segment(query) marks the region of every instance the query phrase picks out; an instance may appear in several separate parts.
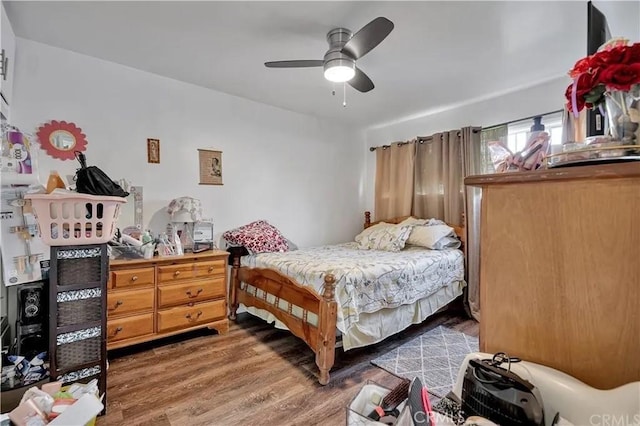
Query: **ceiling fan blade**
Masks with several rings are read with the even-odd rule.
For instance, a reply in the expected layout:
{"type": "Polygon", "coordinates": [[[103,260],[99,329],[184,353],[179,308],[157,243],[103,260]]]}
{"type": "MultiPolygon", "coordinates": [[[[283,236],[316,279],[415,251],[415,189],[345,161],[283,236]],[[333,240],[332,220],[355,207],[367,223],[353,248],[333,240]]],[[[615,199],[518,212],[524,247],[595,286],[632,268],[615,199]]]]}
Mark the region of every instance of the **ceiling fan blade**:
{"type": "Polygon", "coordinates": [[[378,17],[371,21],[356,33],[352,37],[342,48],[342,52],[347,54],[357,60],[365,55],[383,41],[394,28],[394,24],[386,18],[382,17],[378,17]]]}
{"type": "Polygon", "coordinates": [[[280,61],[266,62],[265,66],[269,68],[296,68],[315,67],[319,67],[323,66],[324,62],[323,60],[291,60],[289,61],[280,61]]]}
{"type": "Polygon", "coordinates": [[[348,82],[353,88],[359,91],[364,93],[370,91],[375,87],[373,83],[369,77],[361,70],[357,67],[355,67],[356,73],[354,77],[350,80],[348,82]]]}

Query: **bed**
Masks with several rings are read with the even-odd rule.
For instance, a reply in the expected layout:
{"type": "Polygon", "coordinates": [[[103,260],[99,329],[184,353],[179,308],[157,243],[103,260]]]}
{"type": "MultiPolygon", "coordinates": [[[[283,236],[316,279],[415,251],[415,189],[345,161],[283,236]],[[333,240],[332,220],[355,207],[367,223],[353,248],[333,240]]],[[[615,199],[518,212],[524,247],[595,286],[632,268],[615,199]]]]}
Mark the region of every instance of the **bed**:
{"type": "MultiPolygon", "coordinates": [[[[355,242],[329,246],[315,247],[282,253],[264,253],[241,256],[239,252],[232,251],[232,264],[230,298],[230,319],[235,320],[240,303],[251,313],[290,331],[305,342],[316,354],[320,383],[326,385],[330,378],[329,372],[334,363],[337,333],[341,335],[343,349],[347,350],[376,343],[401,331],[412,324],[419,323],[461,295],[464,287],[464,257],[461,249],[431,250],[419,247],[408,247],[397,253],[373,250],[358,250],[355,242]]],[[[465,232],[463,227],[450,225],[464,244],[465,232]]],[[[370,221],[370,212],[365,212],[365,229],[377,223],[370,221]]],[[[382,221],[389,223],[401,223],[407,216],[382,221]]]]}

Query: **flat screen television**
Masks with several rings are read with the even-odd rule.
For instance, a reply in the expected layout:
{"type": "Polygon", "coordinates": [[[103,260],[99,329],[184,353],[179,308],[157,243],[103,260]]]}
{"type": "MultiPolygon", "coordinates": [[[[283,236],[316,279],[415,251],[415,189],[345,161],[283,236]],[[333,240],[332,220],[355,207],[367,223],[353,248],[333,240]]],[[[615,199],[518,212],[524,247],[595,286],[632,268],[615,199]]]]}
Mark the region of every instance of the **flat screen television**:
{"type": "MultiPolygon", "coordinates": [[[[588,9],[587,20],[588,20],[587,39],[587,55],[595,54],[599,47],[610,39],[611,35],[605,15],[599,10],[589,1],[587,5],[588,9]]],[[[604,116],[596,109],[594,110],[587,110],[586,133],[586,137],[601,135],[605,135],[605,121],[604,116]]]]}

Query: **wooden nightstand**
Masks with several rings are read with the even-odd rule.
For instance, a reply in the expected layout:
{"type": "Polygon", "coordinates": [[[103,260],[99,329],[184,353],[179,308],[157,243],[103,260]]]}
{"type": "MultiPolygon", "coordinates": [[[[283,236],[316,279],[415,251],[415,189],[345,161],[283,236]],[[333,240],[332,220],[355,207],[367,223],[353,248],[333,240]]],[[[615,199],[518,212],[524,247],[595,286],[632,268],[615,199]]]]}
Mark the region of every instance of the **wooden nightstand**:
{"type": "Polygon", "coordinates": [[[214,250],[205,252],[172,257],[157,257],[152,259],[116,260],[110,262],[107,298],[107,350],[120,348],[205,327],[216,330],[222,334],[228,332],[227,305],[227,251],[214,250]]]}

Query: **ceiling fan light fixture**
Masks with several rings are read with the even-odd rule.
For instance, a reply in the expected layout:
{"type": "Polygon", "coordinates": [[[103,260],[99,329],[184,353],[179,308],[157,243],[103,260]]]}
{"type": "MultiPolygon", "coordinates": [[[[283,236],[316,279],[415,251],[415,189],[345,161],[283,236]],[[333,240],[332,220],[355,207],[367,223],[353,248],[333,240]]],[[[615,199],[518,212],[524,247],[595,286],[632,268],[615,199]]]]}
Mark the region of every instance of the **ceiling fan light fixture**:
{"type": "Polygon", "coordinates": [[[351,80],[355,75],[355,70],[353,67],[342,65],[338,65],[325,69],[324,74],[325,78],[330,81],[335,82],[345,82],[351,80]]]}
{"type": "Polygon", "coordinates": [[[349,58],[344,57],[344,55],[340,53],[331,54],[339,57],[329,58],[325,57],[324,72],[324,77],[330,81],[339,83],[351,80],[355,75],[355,61],[349,58]]]}

